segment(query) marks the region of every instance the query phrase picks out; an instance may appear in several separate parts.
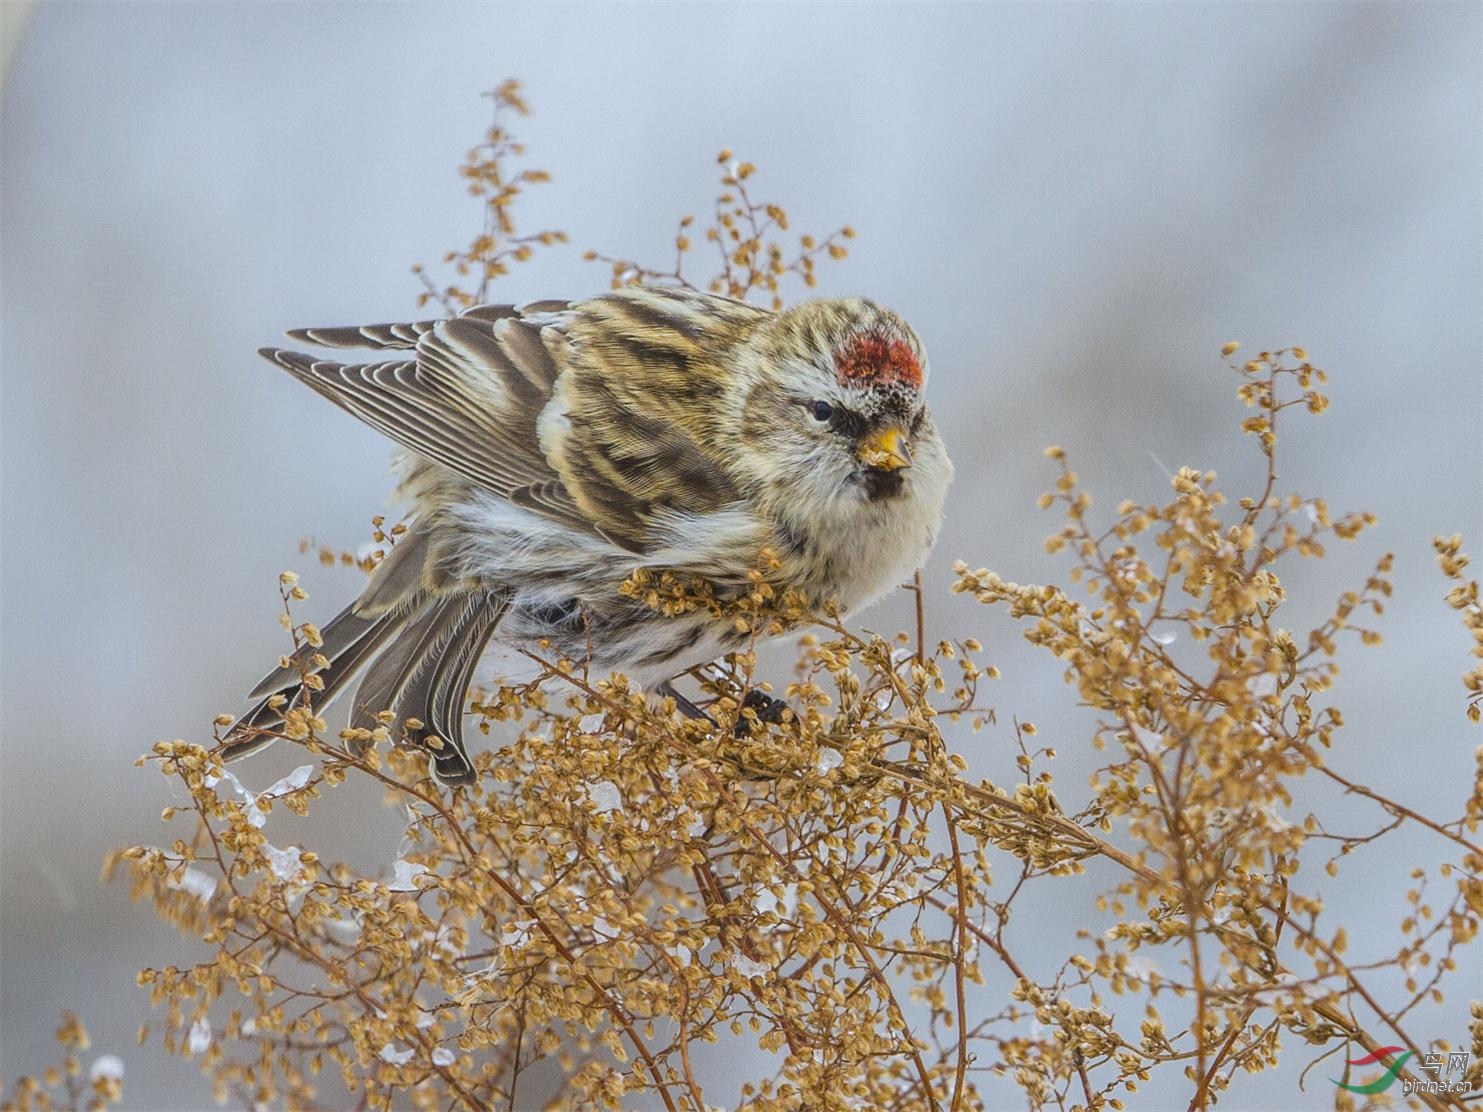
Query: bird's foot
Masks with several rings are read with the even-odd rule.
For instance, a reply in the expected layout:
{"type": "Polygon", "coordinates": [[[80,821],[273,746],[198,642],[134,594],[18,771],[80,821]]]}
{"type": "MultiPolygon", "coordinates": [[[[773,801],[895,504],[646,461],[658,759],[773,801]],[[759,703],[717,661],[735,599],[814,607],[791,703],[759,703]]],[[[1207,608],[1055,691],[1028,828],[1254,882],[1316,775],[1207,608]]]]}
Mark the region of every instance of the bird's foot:
{"type": "MultiPolygon", "coordinates": [[[[757,724],[780,724],[791,710],[785,701],[773,697],[758,689],[751,689],[745,695],[739,709],[743,712],[751,709],[757,724]]],[[[656,687],[656,693],[675,700],[676,709],[686,718],[705,721],[717,726],[716,720],[706,711],[678,691],[670,682],[666,681],[656,687]]],[[[734,736],[741,738],[750,736],[754,719],[742,713],[737,719],[733,731],[734,736]]]]}
{"type": "MultiPolygon", "coordinates": [[[[792,712],[785,701],[773,697],[758,689],[752,689],[747,692],[741,704],[741,711],[752,710],[757,723],[778,724],[785,721],[785,715],[792,712]]],[[[734,729],[735,737],[748,737],[752,731],[752,722],[744,713],[738,716],[734,729]]]]}

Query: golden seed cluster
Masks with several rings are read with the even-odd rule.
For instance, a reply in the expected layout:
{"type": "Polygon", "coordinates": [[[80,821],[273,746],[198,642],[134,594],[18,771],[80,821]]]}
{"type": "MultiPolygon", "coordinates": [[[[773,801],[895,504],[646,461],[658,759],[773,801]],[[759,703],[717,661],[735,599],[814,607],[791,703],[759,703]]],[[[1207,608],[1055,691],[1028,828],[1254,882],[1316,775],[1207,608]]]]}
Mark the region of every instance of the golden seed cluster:
{"type": "Polygon", "coordinates": [[[823,257],[841,261],[849,253],[843,241],[855,238],[855,230],[847,225],[822,238],[807,234],[799,235],[796,248],[788,248],[777,236],[790,230],[789,213],[779,204],[754,200],[747,183],[757,173],[755,164],[735,160],[731,150],[722,150],[716,160],[722,166],[721,189],[715,201],[711,223],[697,232],[693,214],[682,217],[674,240],[675,260],[672,270],[654,269],[631,259],[616,258],[589,250],[583,257],[611,267],[611,286],[615,289],[631,285],[675,285],[743,299],[762,294],[774,310],[783,308],[782,283],[791,274],[811,290],[817,285],[816,262],[823,257]],[[696,234],[712,247],[719,270],[710,279],[693,281],[685,273],[685,264],[696,248],[696,234]]]}
{"type": "Polygon", "coordinates": [[[546,230],[530,234],[518,234],[511,209],[527,186],[550,182],[549,172],[537,169],[514,170],[509,164],[525,155],[525,147],[510,133],[507,122],[511,114],[524,117],[530,113],[519,82],[511,78],[485,94],[493,103],[493,118],[482,143],[469,150],[458,171],[467,184],[467,194],[480,200],[483,226],[467,247],[445,253],[442,262],[453,267],[458,279],[474,281],[468,288],[455,281],[439,288],[420,263],[412,268],[424,288],[417,298],[419,307],[435,301],[449,315],[488,302],[491,283],[510,272],[511,265],[529,260],[537,249],[567,242],[566,232],[546,230]]]}
{"type": "MultiPolygon", "coordinates": [[[[178,963],[139,974],[159,1015],[139,1039],[196,1062],[223,1103],[293,1108],[709,1107],[721,1101],[750,1109],[982,1109],[986,1085],[1013,1082],[1029,1108],[1122,1109],[1156,1072],[1185,1078],[1190,1108],[1207,1108],[1286,1050],[1331,1062],[1389,1044],[1424,1053],[1452,1049],[1413,1030],[1415,1008],[1440,997],[1483,917],[1483,749],[1460,815],[1431,815],[1383,792],[1347,751],[1332,690],[1341,654],[1379,642],[1391,557],[1309,629],[1292,627],[1286,568],[1360,535],[1374,521],[1277,488],[1278,415],[1324,412],[1326,376],[1295,347],[1229,363],[1266,471],[1257,491],[1228,496],[1213,473],[1181,469],[1162,504],[1123,503],[1102,519],[1063,448],[1048,449],[1058,475],[1041,503],[1063,518],[1045,549],[1070,563],[1062,584],[1022,585],[959,562],[951,588],[1011,620],[1098,719],[1088,735],[1046,744],[1034,723],[996,712],[978,639],[929,637],[919,576],[915,630],[889,638],[861,632],[775,584],[776,555],[761,552],[747,592],[726,592],[662,568],[635,574],[622,590],[665,615],[705,610],[753,637],[795,631],[801,649],[782,715],[760,717],[744,693],[763,687],[751,645],[693,676],[703,720],[541,648],[533,682],[474,693],[472,711],[495,747],[477,755],[477,783],[450,795],[433,784],[408,720],[336,732],[308,707],[289,706],[281,735],[306,762],[267,790],[249,791],[206,744],[161,741],[146,759],[172,782],[174,839],[117,851],[107,864],[187,940],[178,963]],[[304,815],[330,790],[378,797],[408,817],[397,859],[367,873],[284,841],[279,809],[304,815]],[[1361,942],[1323,906],[1322,884],[1375,842],[1403,830],[1432,844],[1390,935],[1368,922],[1361,942]],[[1064,960],[1046,963],[1024,900],[1034,890],[1096,903],[1112,927],[1082,932],[1064,960]],[[712,1043],[761,1049],[763,1067],[739,1092],[719,1092],[696,1049],[712,1043]],[[1003,783],[970,775],[960,725],[1013,749],[1015,773],[1003,783]],[[1073,744],[1107,754],[1089,783],[1056,779],[1057,750],[1073,744]],[[1303,777],[1333,785],[1331,809],[1300,811],[1293,787],[1303,777]]],[[[679,282],[693,238],[716,245],[720,270],[707,289],[774,300],[788,272],[812,286],[814,258],[842,255],[849,228],[785,253],[786,211],[751,200],[752,166],[723,153],[723,190],[705,232],[682,220],[671,272],[607,258],[615,280],[679,282]]],[[[520,150],[500,120],[527,107],[513,81],[494,91],[496,122],[462,169],[484,206],[484,232],[448,261],[479,284],[423,291],[450,311],[485,297],[490,280],[560,233],[519,236],[509,206],[534,176],[506,169],[520,150]]],[[[100,1057],[84,1078],[82,1025],[69,1016],[58,1033],[64,1064],[11,1085],[4,1109],[96,1108],[121,1099],[122,1072],[100,1057]]],[[[1483,611],[1458,537],[1434,542],[1453,606],[1483,658],[1483,611]]],[[[284,572],[279,617],[312,697],[319,629],[294,615],[307,592],[284,572]]],[[[403,531],[377,517],[365,555],[305,542],[321,561],[372,567],[403,531]]],[[[1483,1005],[1473,1004],[1470,1079],[1483,1083],[1483,1005]]],[[[1480,719],[1483,664],[1464,674],[1466,717],[1480,719]]],[[[1417,1094],[1430,1107],[1463,1107],[1454,1095],[1417,1094]]]]}
{"type": "MultiPolygon", "coordinates": [[[[1102,523],[1065,450],[1048,449],[1059,475],[1043,503],[1065,519],[1046,547],[1072,561],[1064,585],[1018,585],[959,563],[952,588],[1012,618],[1100,719],[1087,742],[1109,756],[1087,785],[1056,780],[1057,752],[1027,720],[1006,726],[1020,776],[1011,783],[974,778],[949,740],[952,724],[997,727],[978,640],[864,635],[772,583],[777,556],[761,552],[749,591],[721,598],[707,583],[659,569],[632,576],[624,592],[669,615],[703,609],[757,636],[795,630],[802,650],[781,721],[761,721],[742,695],[761,684],[750,648],[696,674],[708,720],[691,720],[576,661],[536,656],[542,673],[527,685],[480,692],[472,703],[485,733],[516,731],[477,758],[478,784],[449,796],[434,786],[403,722],[334,734],[307,709],[284,724],[310,763],[264,792],[248,792],[200,745],[161,742],[151,758],[188,801],[165,812],[190,828],[169,845],[126,849],[110,862],[167,921],[208,948],[206,960],[141,974],[163,1016],[155,1033],[165,1051],[195,1058],[221,1096],[310,1108],[323,1099],[327,1073],[374,1108],[648,1104],[699,1109],[718,1098],[693,1052],[704,1043],[752,1043],[772,1065],[740,1092],[745,1108],[979,1108],[985,1077],[1011,1077],[1030,1107],[1122,1108],[1158,1070],[1184,1074],[1194,1107],[1209,1107],[1244,1074],[1271,1068],[1292,1046],[1357,1053],[1381,1040],[1425,1053],[1450,1047],[1411,1033],[1406,1017],[1454,977],[1483,917],[1483,764],[1460,816],[1428,815],[1366,783],[1345,766],[1341,711],[1328,701],[1345,643],[1371,644],[1388,595],[1390,556],[1308,630],[1285,625],[1284,563],[1324,558],[1326,541],[1359,537],[1368,515],[1333,515],[1320,500],[1275,492],[1275,417],[1320,374],[1290,351],[1263,356],[1254,406],[1267,423],[1252,432],[1269,469],[1255,495],[1230,498],[1210,472],[1179,471],[1164,504],[1123,503],[1102,523]],[[277,807],[303,813],[327,790],[374,792],[409,816],[404,852],[374,876],[273,841],[277,807]],[[1319,891],[1357,852],[1405,827],[1435,841],[1434,866],[1417,869],[1390,943],[1368,923],[1361,954],[1319,891]],[[1090,889],[1112,928],[1086,932],[1057,968],[1026,945],[1025,891],[1063,885],[1090,889]],[[1327,779],[1349,800],[1330,813],[1297,811],[1293,785],[1303,777],[1327,779]],[[989,976],[1009,979],[1002,1005],[983,1005],[989,976]]],[[[1478,641],[1477,588],[1456,538],[1436,542],[1454,606],[1478,641]]],[[[287,573],[279,585],[293,646],[313,645],[317,630],[292,616],[304,589],[287,573]]],[[[1477,670],[1466,677],[1469,715],[1477,708],[1477,670]]]]}

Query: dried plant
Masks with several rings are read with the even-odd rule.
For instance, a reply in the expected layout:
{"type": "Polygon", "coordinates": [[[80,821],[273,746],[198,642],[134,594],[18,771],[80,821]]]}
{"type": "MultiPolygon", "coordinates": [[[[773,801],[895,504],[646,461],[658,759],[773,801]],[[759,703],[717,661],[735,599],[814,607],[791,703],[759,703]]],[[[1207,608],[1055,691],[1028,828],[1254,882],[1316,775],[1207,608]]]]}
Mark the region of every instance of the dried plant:
{"type": "Polygon", "coordinates": [[[120,1059],[110,1054],[95,1056],[84,1075],[80,1053],[89,1050],[91,1043],[86,1028],[75,1014],[64,1011],[61,1025],[55,1031],[55,1040],[64,1053],[61,1065],[46,1068],[39,1077],[22,1076],[0,1102],[0,1112],[96,1112],[122,1101],[124,1069],[120,1059]]]}
{"type": "MultiPolygon", "coordinates": [[[[705,1107],[710,1094],[696,1048],[741,1037],[772,1053],[773,1071],[738,1094],[748,1108],[975,1107],[985,1071],[1012,1075],[1032,1106],[1117,1107],[1158,1068],[1183,1072],[1194,1108],[1211,1106],[1239,1074],[1271,1067],[1286,1043],[1353,1058],[1380,1044],[1424,1057],[1456,1048],[1412,1035],[1406,1017],[1440,990],[1483,913],[1477,826],[1483,811],[1483,768],[1462,816],[1430,817],[1360,782],[1329,759],[1343,718],[1325,699],[1345,640],[1377,642],[1358,616],[1382,612],[1389,561],[1302,636],[1279,624],[1286,597],[1275,567],[1361,533],[1366,515],[1332,516],[1322,501],[1274,494],[1276,417],[1295,404],[1321,412],[1323,374],[1293,350],[1235,365],[1268,469],[1264,490],[1229,511],[1212,475],[1181,471],[1164,506],[1122,505],[1109,526],[1090,525],[1090,499],[1058,448],[1059,481],[1044,501],[1066,517],[1047,547],[1070,553],[1085,604],[1058,586],[1019,586],[959,564],[953,589],[1010,612],[1059,661],[1080,700],[1103,715],[1090,743],[1113,754],[1082,799],[1064,799],[1031,723],[1017,726],[1022,782],[971,781],[943,729],[987,720],[978,642],[866,636],[770,587],[765,553],[746,599],[720,601],[701,584],[660,572],[633,578],[624,589],[669,613],[705,606],[755,632],[806,631],[785,721],[759,724],[740,696],[756,682],[751,652],[701,674],[711,721],[689,721],[571,660],[546,660],[540,681],[479,695],[480,724],[519,722],[518,736],[479,758],[480,784],[450,798],[428,781],[424,758],[385,727],[334,735],[308,710],[291,715],[285,731],[312,759],[264,793],[249,792],[200,745],[162,742],[151,759],[188,794],[192,834],[168,847],[124,851],[136,892],[214,952],[204,964],[143,974],[165,1012],[165,1048],[198,1054],[222,1094],[316,1108],[315,1074],[328,1066],[370,1106],[615,1105],[634,1092],[666,1107],[705,1107]],[[1442,864],[1417,879],[1391,951],[1349,958],[1346,926],[1326,917],[1311,874],[1334,874],[1350,853],[1409,825],[1435,839],[1442,864]],[[325,789],[372,784],[409,815],[405,850],[379,879],[269,841],[272,810],[305,812],[325,789]],[[1034,973],[1014,912],[1031,885],[1086,885],[1093,861],[1119,876],[1101,898],[1117,920],[1047,976],[1034,973]],[[1335,833],[1335,815],[1291,813],[1294,780],[1320,775],[1378,807],[1378,824],[1360,835],[1335,833]],[[982,1006],[985,962],[1008,971],[1015,987],[997,1009],[982,1006]],[[1110,1002],[1122,995],[1142,1002],[1132,1018],[1110,1002]],[[1386,972],[1402,974],[1404,993],[1385,991],[1386,972]],[[1328,847],[1316,869],[1306,847],[1328,847]]],[[[1455,603],[1477,637],[1476,589],[1455,540],[1437,541],[1455,603]]],[[[297,641],[316,632],[290,616],[304,589],[284,575],[285,622],[297,641]]],[[[1477,1079],[1483,1017],[1474,1024],[1470,1081],[1477,1079]]],[[[1460,1107],[1459,1096],[1419,1093],[1430,1107],[1460,1107]]]]}
{"type": "Polygon", "coordinates": [[[632,285],[673,285],[745,299],[755,294],[765,295],[774,309],[783,307],[782,282],[791,274],[811,290],[816,284],[816,261],[824,256],[841,261],[849,253],[842,241],[854,238],[856,233],[848,224],[823,238],[801,233],[796,249],[787,248],[776,236],[791,229],[788,214],[780,204],[754,201],[747,184],[756,172],[755,164],[735,160],[730,150],[721,150],[716,161],[722,166],[721,190],[714,203],[713,222],[697,234],[694,215],[682,216],[674,241],[675,261],[672,270],[654,269],[634,260],[615,258],[589,250],[583,258],[610,265],[612,289],[632,285]],[[695,234],[714,246],[720,270],[699,286],[684,275],[685,263],[696,249],[695,234]]]}
{"type": "MultiPolygon", "coordinates": [[[[1017,621],[1099,719],[1089,738],[1060,741],[1108,752],[1089,786],[1056,780],[1056,752],[1029,722],[1014,723],[1020,778],[1007,784],[973,778],[953,741],[996,720],[986,690],[998,676],[974,638],[930,635],[918,583],[916,628],[890,639],[865,633],[771,585],[772,554],[760,552],[749,595],[733,600],[660,568],[628,580],[623,589],[668,614],[703,606],[757,634],[796,630],[801,652],[782,721],[760,721],[742,695],[762,682],[751,650],[695,673],[709,719],[691,720],[575,660],[545,659],[537,682],[476,693],[471,709],[493,741],[471,789],[445,795],[388,714],[378,729],[334,731],[310,709],[290,709],[282,735],[307,761],[264,792],[248,791],[206,745],[161,741],[150,757],[185,802],[164,814],[187,827],[171,845],[126,848],[109,861],[168,922],[207,948],[205,960],[140,974],[162,1016],[164,1051],[196,1058],[222,1101],[304,1108],[744,1107],[758,1109],[983,1108],[986,1079],[1009,1079],[1031,1108],[1119,1108],[1156,1073],[1183,1077],[1190,1109],[1214,1106],[1242,1075],[1271,1068],[1286,1048],[1365,1095],[1380,1090],[1333,1063],[1372,1057],[1428,1108],[1459,1108],[1483,1080],[1483,1005],[1476,1003],[1465,1049],[1413,1032],[1414,1010],[1441,995],[1483,916],[1483,759],[1461,815],[1428,815],[1362,782],[1329,699],[1340,656],[1377,640],[1391,558],[1310,630],[1287,628],[1286,567],[1360,535],[1371,520],[1277,488],[1277,422],[1325,409],[1324,375],[1296,348],[1231,363],[1266,472],[1260,489],[1230,501],[1211,474],[1181,469],[1163,505],[1124,504],[1101,523],[1064,450],[1049,450],[1060,474],[1043,502],[1065,518],[1046,546],[1071,561],[1065,585],[1022,586],[959,563],[951,588],[1017,621]],[[1316,892],[1353,854],[1404,829],[1431,840],[1436,866],[1419,870],[1391,942],[1370,922],[1357,952],[1316,892]],[[379,795],[407,815],[404,849],[375,876],[274,841],[278,808],[304,814],[328,791],[379,795]],[[1094,896],[1113,924],[1047,966],[1024,901],[1032,891],[1094,896]],[[738,1091],[717,1092],[715,1045],[749,1048],[757,1076],[738,1091]],[[1342,809],[1298,811],[1294,784],[1307,776],[1342,788],[1342,809]],[[1435,1085],[1448,1051],[1467,1073],[1435,1085]]],[[[1435,542],[1455,606],[1483,656],[1483,617],[1458,537],[1435,542]]],[[[720,279],[732,295],[777,296],[771,250],[750,248],[720,279]]],[[[294,614],[306,591],[286,572],[279,591],[293,649],[319,635],[294,614]]],[[[1467,673],[1465,714],[1478,720],[1483,667],[1467,673]]],[[[1349,1087],[1319,1099],[1354,1107],[1349,1087]]],[[[731,240],[761,243],[761,223],[731,240]]]]}
{"type": "Polygon", "coordinates": [[[440,289],[420,263],[412,268],[424,288],[417,301],[419,307],[435,301],[450,315],[475,305],[487,303],[491,282],[508,273],[511,265],[529,260],[538,247],[547,247],[567,242],[566,232],[548,230],[526,235],[518,234],[510,209],[526,186],[550,181],[548,172],[536,169],[514,170],[510,164],[525,155],[525,149],[508,130],[509,115],[526,116],[530,113],[519,82],[510,78],[484,95],[493,101],[493,117],[482,142],[469,151],[458,171],[466,181],[469,195],[481,199],[482,228],[465,250],[446,252],[442,262],[452,264],[459,279],[475,279],[470,290],[454,282],[440,289]]]}

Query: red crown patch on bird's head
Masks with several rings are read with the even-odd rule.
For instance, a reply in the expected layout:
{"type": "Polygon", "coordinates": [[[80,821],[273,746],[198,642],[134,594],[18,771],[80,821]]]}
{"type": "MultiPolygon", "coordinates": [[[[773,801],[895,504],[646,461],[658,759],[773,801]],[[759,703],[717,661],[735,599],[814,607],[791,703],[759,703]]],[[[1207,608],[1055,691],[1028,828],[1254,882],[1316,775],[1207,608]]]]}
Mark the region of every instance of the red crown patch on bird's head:
{"type": "Polygon", "coordinates": [[[839,383],[844,386],[862,388],[902,385],[918,391],[922,384],[922,369],[914,351],[905,340],[867,333],[854,335],[835,351],[835,365],[839,383]]]}

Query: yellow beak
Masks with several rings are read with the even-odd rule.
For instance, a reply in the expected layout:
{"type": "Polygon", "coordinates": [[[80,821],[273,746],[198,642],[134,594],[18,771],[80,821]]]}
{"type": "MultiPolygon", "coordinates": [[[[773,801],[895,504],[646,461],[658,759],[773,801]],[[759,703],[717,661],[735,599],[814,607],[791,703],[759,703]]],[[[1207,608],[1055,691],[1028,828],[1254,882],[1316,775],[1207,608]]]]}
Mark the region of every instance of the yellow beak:
{"type": "Polygon", "coordinates": [[[910,448],[904,430],[898,427],[890,427],[871,434],[861,443],[858,458],[868,466],[881,470],[891,471],[909,467],[912,462],[910,448]]]}

